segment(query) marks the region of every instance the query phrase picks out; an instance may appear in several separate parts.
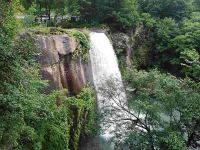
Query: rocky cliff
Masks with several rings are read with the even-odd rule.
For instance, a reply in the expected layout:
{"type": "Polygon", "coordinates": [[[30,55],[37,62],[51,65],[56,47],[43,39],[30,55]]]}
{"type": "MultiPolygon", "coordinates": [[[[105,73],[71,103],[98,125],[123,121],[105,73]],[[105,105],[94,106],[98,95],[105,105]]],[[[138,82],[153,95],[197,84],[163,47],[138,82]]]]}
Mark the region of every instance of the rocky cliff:
{"type": "MultiPolygon", "coordinates": [[[[80,57],[73,58],[74,54],[80,45],[80,41],[74,37],[65,33],[59,34],[53,33],[55,34],[49,34],[45,35],[39,34],[36,35],[36,42],[38,47],[40,51],[40,54],[38,58],[38,61],[41,66],[41,78],[48,81],[48,87],[43,91],[47,94],[50,93],[54,90],[60,90],[67,89],[66,96],[74,96],[78,95],[83,88],[90,82],[92,81],[91,76],[91,72],[90,63],[89,59],[85,60],[80,57]]],[[[71,120],[70,135],[70,150],[77,150],[80,142],[81,138],[86,133],[82,133],[84,126],[79,126],[83,122],[88,122],[84,119],[90,114],[86,110],[75,107],[70,107],[71,114],[70,116],[71,120]]],[[[62,104],[61,100],[58,97],[57,102],[58,106],[62,104]]]]}
{"type": "Polygon", "coordinates": [[[49,92],[56,89],[64,89],[62,88],[68,89],[68,94],[71,96],[78,94],[84,86],[89,80],[89,76],[88,75],[89,71],[88,66],[89,68],[88,62],[84,61],[80,58],[74,59],[73,57],[73,53],[76,49],[78,45],[78,44],[75,38],[71,37],[66,34],[62,34],[64,35],[52,35],[50,36],[38,35],[37,41],[39,46],[41,50],[41,54],[39,57],[39,62],[41,65],[41,74],[43,79],[48,80],[49,84],[45,92],[49,92]]]}

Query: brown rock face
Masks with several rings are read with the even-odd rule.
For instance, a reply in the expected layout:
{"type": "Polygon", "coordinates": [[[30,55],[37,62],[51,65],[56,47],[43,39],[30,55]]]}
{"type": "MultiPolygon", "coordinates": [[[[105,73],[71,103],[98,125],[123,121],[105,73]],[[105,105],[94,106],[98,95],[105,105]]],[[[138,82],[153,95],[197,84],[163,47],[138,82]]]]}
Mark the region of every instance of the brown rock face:
{"type": "Polygon", "coordinates": [[[48,80],[49,84],[49,85],[45,90],[46,94],[53,90],[66,88],[67,90],[68,88],[69,95],[75,95],[79,93],[86,83],[85,70],[84,68],[87,68],[87,63],[83,62],[80,58],[76,60],[72,60],[72,54],[75,50],[77,46],[76,39],[72,38],[67,35],[56,35],[52,36],[38,36],[38,44],[41,49],[41,54],[39,57],[39,63],[40,63],[42,67],[41,71],[42,79],[47,80],[48,80]]]}
{"type": "Polygon", "coordinates": [[[61,55],[66,55],[70,53],[73,53],[75,50],[77,46],[76,40],[74,38],[70,38],[66,35],[55,35],[54,37],[53,35],[54,42],[57,52],[61,55]]]}

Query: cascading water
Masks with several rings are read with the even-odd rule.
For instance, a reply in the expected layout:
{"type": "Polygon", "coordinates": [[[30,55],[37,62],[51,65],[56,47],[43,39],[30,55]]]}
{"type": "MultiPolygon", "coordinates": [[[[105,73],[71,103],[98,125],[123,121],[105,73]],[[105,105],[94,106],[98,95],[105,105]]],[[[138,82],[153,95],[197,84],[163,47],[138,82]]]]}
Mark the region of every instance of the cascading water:
{"type": "Polygon", "coordinates": [[[120,117],[123,113],[124,112],[120,111],[122,107],[126,107],[126,97],[121,77],[121,74],[119,70],[116,56],[113,48],[111,43],[107,37],[104,33],[91,32],[90,35],[91,44],[90,55],[91,66],[92,68],[93,82],[95,89],[97,93],[97,102],[98,108],[101,114],[104,114],[108,112],[112,114],[110,115],[104,116],[105,118],[105,122],[100,124],[102,131],[103,129],[103,133],[101,136],[101,142],[99,143],[105,145],[103,146],[101,145],[100,149],[107,150],[112,150],[114,149],[114,145],[113,143],[109,143],[109,140],[113,137],[116,132],[116,130],[119,126],[114,122],[117,122],[118,117],[120,117]],[[113,110],[117,110],[118,111],[113,111],[113,110]],[[102,88],[104,92],[102,92],[102,88]]]}

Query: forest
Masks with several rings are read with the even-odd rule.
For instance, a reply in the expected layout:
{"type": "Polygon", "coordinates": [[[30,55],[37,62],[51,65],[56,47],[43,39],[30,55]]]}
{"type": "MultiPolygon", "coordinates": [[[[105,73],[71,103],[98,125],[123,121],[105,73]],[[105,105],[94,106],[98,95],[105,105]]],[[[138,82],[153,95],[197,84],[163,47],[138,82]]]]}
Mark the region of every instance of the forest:
{"type": "MultiPolygon", "coordinates": [[[[200,149],[200,0],[0,0],[0,150],[196,150],[200,149]],[[101,92],[109,99],[103,99],[108,103],[99,111],[97,103],[98,99],[98,90],[94,88],[94,75],[85,73],[97,68],[90,67],[84,70],[88,64],[93,63],[91,57],[92,41],[90,32],[102,32],[106,34],[115,52],[124,88],[119,91],[114,88],[110,78],[107,87],[101,87],[101,92]],[[102,148],[96,149],[92,147],[88,149],[84,144],[102,134],[101,128],[108,128],[115,123],[116,127],[110,142],[115,144],[114,148],[102,148]],[[126,95],[123,99],[127,99],[127,106],[119,102],[117,107],[110,102],[117,99],[124,90],[126,95]],[[54,84],[40,72],[48,69],[47,63],[52,70],[54,84]],[[69,42],[68,51],[61,51],[58,43],[62,36],[65,41],[60,44],[69,42]],[[40,49],[51,49],[53,57],[40,49]],[[53,44],[58,47],[56,57],[53,51],[53,44]],[[62,88],[56,86],[57,80],[61,80],[62,88]],[[62,64],[65,71],[66,75],[62,74],[62,64]],[[124,114],[116,115],[121,109],[124,114]],[[55,71],[58,67],[60,71],[55,71]],[[65,75],[66,79],[61,78],[65,75]],[[55,87],[49,90],[51,86],[55,87]]],[[[116,86],[121,87],[121,82],[115,82],[116,86]]]]}

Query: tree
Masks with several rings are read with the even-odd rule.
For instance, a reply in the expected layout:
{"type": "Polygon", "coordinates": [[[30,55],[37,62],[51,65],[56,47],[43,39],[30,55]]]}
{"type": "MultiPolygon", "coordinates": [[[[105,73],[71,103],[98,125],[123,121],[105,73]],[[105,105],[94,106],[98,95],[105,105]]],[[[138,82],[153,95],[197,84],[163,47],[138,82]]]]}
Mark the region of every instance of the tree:
{"type": "Polygon", "coordinates": [[[122,1],[122,3],[120,7],[119,5],[119,9],[114,9],[112,13],[114,17],[114,21],[115,19],[119,25],[123,28],[125,29],[126,28],[132,28],[136,26],[138,24],[139,20],[138,8],[136,7],[138,7],[137,2],[136,0],[126,0],[122,1]]]}
{"type": "Polygon", "coordinates": [[[193,2],[194,10],[199,11],[200,11],[199,6],[200,8],[200,1],[198,0],[194,0],[193,2]]]}
{"type": "MultiPolygon", "coordinates": [[[[15,68],[12,68],[15,62],[15,59],[13,58],[12,51],[12,42],[11,42],[16,32],[16,24],[14,16],[13,7],[13,2],[9,1],[2,1],[2,3],[0,5],[0,27],[0,39],[1,43],[0,50],[0,67],[2,68],[0,73],[1,79],[1,85],[3,85],[3,82],[9,80],[9,81],[13,81],[12,77],[13,78],[14,77],[13,70],[15,68]],[[8,75],[10,79],[7,78],[8,75]]],[[[0,90],[3,90],[5,88],[2,87],[1,86],[0,90]]]]}
{"type": "Polygon", "coordinates": [[[41,17],[41,21],[42,19],[42,15],[44,15],[45,14],[48,18],[50,21],[51,17],[51,10],[56,6],[55,3],[57,1],[51,0],[36,0],[32,1],[26,0],[22,0],[22,4],[26,10],[30,10],[28,9],[35,4],[36,6],[36,10],[37,10],[35,15],[37,15],[41,17]]]}
{"type": "Polygon", "coordinates": [[[153,70],[149,72],[143,71],[130,70],[125,77],[129,88],[129,105],[127,106],[124,100],[118,101],[115,100],[120,98],[119,96],[123,89],[118,88],[117,82],[109,81],[105,88],[103,85],[101,93],[104,97],[104,111],[106,116],[103,120],[105,125],[109,127],[110,125],[115,124],[117,127],[114,132],[115,136],[116,144],[120,145],[129,149],[155,149],[174,150],[187,149],[191,147],[195,148],[200,147],[198,143],[200,137],[199,133],[200,117],[199,111],[200,97],[198,86],[196,83],[188,79],[180,80],[173,76],[168,74],[162,74],[156,70],[153,70]],[[114,101],[117,104],[113,104],[114,101]]]}
{"type": "Polygon", "coordinates": [[[104,1],[97,0],[96,5],[98,18],[100,22],[104,22],[112,25],[113,26],[120,28],[128,28],[132,27],[137,24],[138,20],[137,3],[137,1],[135,0],[120,0],[122,1],[116,0],[112,0],[108,1],[104,0],[104,1]]]}
{"type": "MultiPolygon", "coordinates": [[[[142,23],[144,26],[144,32],[145,38],[141,40],[145,41],[137,47],[136,52],[148,46],[148,53],[151,58],[147,58],[152,60],[148,65],[151,67],[158,67],[175,75],[183,77],[187,76],[199,82],[199,39],[199,28],[198,24],[199,20],[199,14],[200,13],[196,12],[191,14],[190,19],[184,19],[178,22],[174,19],[170,18],[166,18],[162,19],[150,17],[148,14],[142,14],[143,19],[142,23]]],[[[133,59],[137,61],[137,58],[133,59]]]]}
{"type": "Polygon", "coordinates": [[[180,31],[178,35],[177,35],[171,40],[170,44],[173,49],[176,49],[176,52],[179,53],[179,58],[178,56],[175,62],[181,64],[182,68],[182,72],[186,75],[192,78],[197,81],[200,81],[200,77],[199,79],[200,74],[200,70],[199,66],[200,62],[199,54],[200,56],[199,46],[200,40],[199,42],[200,33],[199,35],[200,30],[199,25],[199,18],[197,17],[191,17],[191,19],[189,20],[185,20],[180,28],[180,31]]]}
{"type": "Polygon", "coordinates": [[[192,1],[190,0],[142,0],[140,1],[139,2],[141,11],[147,13],[151,14],[152,16],[162,18],[162,19],[166,17],[170,17],[176,20],[181,20],[185,17],[189,17],[192,11],[192,1]]]}
{"type": "Polygon", "coordinates": [[[63,16],[67,14],[67,8],[66,10],[67,0],[58,0],[54,2],[56,3],[54,4],[55,6],[54,7],[56,15],[61,16],[63,19],[63,16]]]}
{"type": "Polygon", "coordinates": [[[0,149],[18,149],[23,150],[28,149],[32,150],[33,149],[41,150],[45,149],[52,150],[56,149],[65,150],[78,148],[79,137],[83,134],[89,135],[94,124],[94,113],[95,103],[93,91],[88,87],[84,88],[80,94],[74,97],[67,97],[65,92],[57,92],[46,95],[40,92],[46,87],[46,82],[41,80],[39,73],[40,69],[36,58],[39,54],[39,50],[35,43],[36,37],[32,34],[24,34],[21,36],[16,36],[16,32],[17,26],[13,11],[15,10],[14,1],[3,0],[0,4],[0,68],[1,66],[0,75],[1,79],[0,84],[0,149]],[[60,98],[62,102],[59,106],[56,103],[56,99],[60,98]],[[70,147],[70,142],[73,141],[73,147],[70,147]],[[72,112],[76,110],[77,114],[72,112]],[[70,133],[71,129],[74,133],[70,133]],[[77,115],[77,118],[72,115],[77,115]]]}
{"type": "Polygon", "coordinates": [[[100,23],[106,23],[119,28],[129,28],[133,26],[137,23],[138,19],[137,7],[137,3],[136,0],[121,0],[123,1],[115,0],[81,0],[83,1],[78,0],[74,1],[70,0],[68,0],[68,6],[67,4],[69,14],[77,16],[79,16],[82,21],[87,23],[91,23],[95,22],[100,23]]]}
{"type": "MultiPolygon", "coordinates": [[[[67,149],[68,145],[68,141],[62,140],[67,138],[68,134],[67,130],[68,130],[66,123],[66,118],[65,114],[66,110],[61,107],[56,109],[55,101],[44,95],[40,93],[41,89],[44,85],[44,82],[40,80],[39,75],[39,71],[35,62],[35,57],[37,54],[36,48],[32,42],[34,42],[33,38],[28,39],[24,39],[20,42],[15,40],[16,29],[17,27],[15,18],[13,13],[15,6],[15,1],[11,1],[3,0],[0,5],[0,15],[1,13],[0,20],[0,64],[1,69],[0,74],[1,77],[0,84],[0,149],[42,149],[42,144],[47,145],[47,141],[54,136],[61,138],[56,140],[60,142],[60,146],[64,146],[60,149],[67,149]],[[48,139],[46,136],[47,132],[50,138],[48,139]]],[[[53,145],[56,143],[50,143],[53,145]]]]}
{"type": "Polygon", "coordinates": [[[140,72],[134,71],[130,71],[127,76],[127,80],[130,85],[136,89],[130,99],[130,106],[132,109],[145,115],[144,119],[146,123],[150,125],[151,132],[153,139],[154,147],[162,147],[165,149],[186,149],[190,147],[196,148],[200,146],[197,141],[198,141],[200,135],[198,134],[199,130],[198,125],[199,127],[199,110],[196,105],[196,104],[200,103],[199,94],[198,84],[188,79],[180,80],[175,77],[171,75],[162,74],[155,70],[149,72],[141,71],[140,72]],[[169,140],[170,138],[175,140],[169,140]]]}

